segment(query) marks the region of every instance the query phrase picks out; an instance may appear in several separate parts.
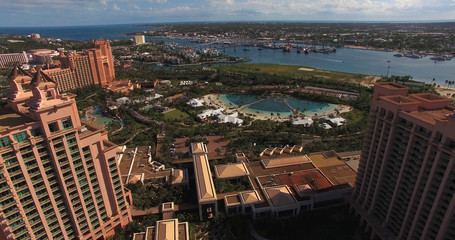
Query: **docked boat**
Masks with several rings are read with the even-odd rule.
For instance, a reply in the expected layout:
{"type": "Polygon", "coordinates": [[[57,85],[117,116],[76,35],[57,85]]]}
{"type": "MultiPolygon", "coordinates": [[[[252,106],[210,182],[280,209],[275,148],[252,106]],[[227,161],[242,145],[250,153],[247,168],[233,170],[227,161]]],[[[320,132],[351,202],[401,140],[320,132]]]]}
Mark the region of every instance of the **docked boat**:
{"type": "Polygon", "coordinates": [[[288,45],[288,46],[283,47],[283,52],[291,52],[292,46],[288,45]]]}
{"type": "Polygon", "coordinates": [[[441,56],[434,56],[430,58],[431,60],[438,61],[447,61],[452,59],[454,57],[450,55],[443,55],[441,56]]]}
{"type": "Polygon", "coordinates": [[[399,53],[395,54],[392,56],[399,57],[403,57],[403,54],[399,53]]]}
{"type": "Polygon", "coordinates": [[[422,56],[417,54],[409,54],[411,55],[407,55],[406,57],[416,59],[422,58],[422,56]]]}

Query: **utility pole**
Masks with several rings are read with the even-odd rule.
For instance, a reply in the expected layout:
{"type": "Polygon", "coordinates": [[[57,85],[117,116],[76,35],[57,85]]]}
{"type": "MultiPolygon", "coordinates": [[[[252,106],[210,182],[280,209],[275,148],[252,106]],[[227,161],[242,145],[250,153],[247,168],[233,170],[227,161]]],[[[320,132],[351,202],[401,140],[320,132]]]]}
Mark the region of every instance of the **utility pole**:
{"type": "Polygon", "coordinates": [[[391,66],[388,66],[387,72],[387,76],[388,78],[390,67],[391,66]]]}

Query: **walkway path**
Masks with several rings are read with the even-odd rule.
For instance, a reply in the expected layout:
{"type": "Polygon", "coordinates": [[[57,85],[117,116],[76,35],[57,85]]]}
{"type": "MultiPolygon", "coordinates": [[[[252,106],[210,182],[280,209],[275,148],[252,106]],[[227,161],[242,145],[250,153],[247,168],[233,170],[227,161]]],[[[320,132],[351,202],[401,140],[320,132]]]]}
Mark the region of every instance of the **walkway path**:
{"type": "Polygon", "coordinates": [[[133,140],[136,136],[145,131],[147,131],[153,128],[151,126],[150,128],[142,129],[142,130],[137,132],[127,140],[121,144],[119,145],[125,145],[129,142],[133,140]]]}
{"type": "MultiPolygon", "coordinates": [[[[131,214],[133,217],[142,216],[150,214],[159,214],[160,212],[159,207],[153,207],[145,209],[139,209],[135,207],[132,207],[131,210],[131,214]]],[[[175,204],[174,206],[174,210],[175,212],[182,211],[197,209],[198,209],[198,205],[196,204],[187,203],[183,203],[181,204],[175,204]]]]}
{"type": "Polygon", "coordinates": [[[239,110],[243,110],[243,109],[252,105],[260,102],[264,100],[265,99],[261,99],[259,100],[258,100],[254,102],[247,104],[244,105],[239,107],[239,110]]]}
{"type": "Polygon", "coordinates": [[[248,223],[248,227],[251,235],[257,240],[270,240],[266,238],[265,238],[258,234],[254,228],[254,227],[251,221],[249,219],[248,223]]]}
{"type": "Polygon", "coordinates": [[[284,102],[287,106],[288,107],[289,107],[294,114],[297,112],[287,101],[288,100],[284,100],[284,102]]]}

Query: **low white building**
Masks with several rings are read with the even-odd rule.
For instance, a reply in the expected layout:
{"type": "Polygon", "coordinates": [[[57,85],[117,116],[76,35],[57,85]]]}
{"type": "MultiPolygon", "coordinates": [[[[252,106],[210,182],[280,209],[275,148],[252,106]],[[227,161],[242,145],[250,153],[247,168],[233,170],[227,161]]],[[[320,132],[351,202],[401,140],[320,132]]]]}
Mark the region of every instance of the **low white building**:
{"type": "Polygon", "coordinates": [[[187,80],[183,80],[185,81],[180,81],[179,85],[182,86],[188,86],[193,85],[193,81],[187,80]]]}
{"type": "Polygon", "coordinates": [[[116,103],[120,105],[122,105],[131,101],[130,100],[128,97],[124,97],[116,99],[116,103]]]}
{"type": "Polygon", "coordinates": [[[319,127],[326,129],[326,130],[331,129],[333,128],[327,123],[322,123],[318,125],[320,126],[319,127]]]}
{"type": "Polygon", "coordinates": [[[204,101],[202,100],[200,100],[193,98],[191,99],[186,103],[189,105],[193,107],[200,107],[204,106],[204,101]]]}
{"type": "Polygon", "coordinates": [[[241,125],[243,124],[243,120],[239,118],[238,117],[238,112],[235,112],[229,115],[226,115],[222,114],[218,115],[218,122],[221,123],[232,123],[237,125],[241,125]]]}
{"type": "Polygon", "coordinates": [[[294,125],[303,125],[307,127],[312,125],[314,121],[310,118],[306,118],[300,119],[302,118],[296,118],[298,119],[294,119],[292,123],[294,125]]]}
{"type": "Polygon", "coordinates": [[[224,110],[223,108],[219,108],[221,109],[212,110],[214,109],[209,109],[204,111],[200,114],[196,115],[201,119],[206,119],[208,117],[221,115],[224,110]]]}
{"type": "Polygon", "coordinates": [[[337,117],[335,118],[326,118],[326,120],[330,121],[332,123],[337,126],[341,126],[345,124],[348,121],[342,117],[337,117]]]}
{"type": "Polygon", "coordinates": [[[196,115],[202,120],[204,120],[209,117],[213,116],[217,117],[219,123],[231,123],[239,125],[241,125],[243,124],[243,120],[239,118],[238,117],[238,112],[235,112],[229,115],[226,115],[222,113],[225,110],[222,108],[214,110],[211,109],[207,110],[206,110],[200,114],[196,115]]]}

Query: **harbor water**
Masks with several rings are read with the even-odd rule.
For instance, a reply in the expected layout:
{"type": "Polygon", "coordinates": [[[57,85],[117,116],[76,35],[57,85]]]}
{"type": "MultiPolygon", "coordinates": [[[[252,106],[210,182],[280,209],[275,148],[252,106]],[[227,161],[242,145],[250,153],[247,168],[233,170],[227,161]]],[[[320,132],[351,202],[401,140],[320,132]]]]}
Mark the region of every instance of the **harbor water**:
{"type": "MultiPolygon", "coordinates": [[[[294,49],[289,52],[284,52],[279,49],[271,49],[265,48],[259,51],[257,47],[247,47],[223,45],[216,44],[210,45],[191,42],[185,39],[170,39],[164,38],[146,37],[146,41],[163,41],[169,43],[177,43],[185,45],[190,45],[198,49],[211,48],[217,48],[220,53],[237,57],[251,59],[250,63],[266,63],[307,66],[327,70],[354,73],[376,75],[397,75],[401,76],[408,75],[412,76],[414,80],[424,81],[431,84],[433,77],[438,85],[445,86],[445,80],[455,80],[455,59],[448,61],[436,61],[430,60],[431,56],[416,59],[404,57],[394,57],[395,52],[389,52],[344,48],[338,48],[336,53],[325,54],[321,53],[300,54],[294,49]]],[[[128,24],[120,25],[89,26],[57,27],[0,28],[0,34],[20,34],[25,35],[36,32],[45,37],[79,40],[86,40],[98,38],[106,38],[112,40],[129,39],[133,38],[126,33],[149,31],[153,28],[149,26],[128,24]]]]}

